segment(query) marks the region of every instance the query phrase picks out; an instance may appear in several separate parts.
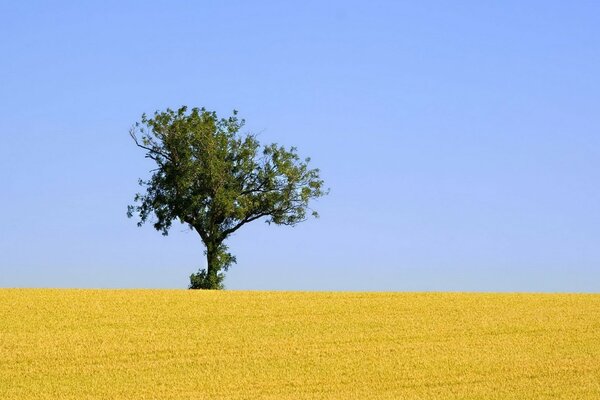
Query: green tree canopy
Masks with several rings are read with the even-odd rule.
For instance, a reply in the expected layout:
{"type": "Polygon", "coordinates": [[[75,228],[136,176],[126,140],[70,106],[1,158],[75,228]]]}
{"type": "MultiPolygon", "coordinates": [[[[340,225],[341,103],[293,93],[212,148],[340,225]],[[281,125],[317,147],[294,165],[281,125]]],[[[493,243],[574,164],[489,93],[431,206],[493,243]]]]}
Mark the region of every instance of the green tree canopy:
{"type": "Polygon", "coordinates": [[[318,213],[309,207],[309,201],[327,194],[319,170],[309,168],[310,158],[300,159],[294,146],[288,149],[276,144],[261,146],[255,135],[239,133],[245,121],[238,119],[236,110],[229,118],[218,118],[216,113],[202,108],[194,108],[189,111],[185,106],[176,110],[157,111],[151,118],[144,114],[130,131],[135,144],[144,150],[146,157],[157,163],[149,180],[138,180],[146,192],[135,194],[135,205],[128,206],[128,217],[139,216],[139,227],[150,219],[156,229],[166,236],[174,220],[188,225],[199,234],[205,246],[207,267],[192,275],[190,288],[218,289],[223,287],[224,272],[237,260],[228,251],[225,240],[245,224],[262,218],[268,223],[293,226],[305,220],[308,213],[316,217],[318,213]]]}

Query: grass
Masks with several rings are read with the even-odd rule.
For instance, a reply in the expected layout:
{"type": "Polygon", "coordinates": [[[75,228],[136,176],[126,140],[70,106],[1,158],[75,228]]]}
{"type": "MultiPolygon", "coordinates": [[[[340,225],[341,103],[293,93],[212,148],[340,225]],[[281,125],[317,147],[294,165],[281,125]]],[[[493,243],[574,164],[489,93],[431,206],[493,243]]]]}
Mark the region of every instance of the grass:
{"type": "Polygon", "coordinates": [[[1,289],[0,294],[0,399],[377,399],[600,399],[600,295],[421,293],[349,293],[127,290],[53,290],[1,289]]]}

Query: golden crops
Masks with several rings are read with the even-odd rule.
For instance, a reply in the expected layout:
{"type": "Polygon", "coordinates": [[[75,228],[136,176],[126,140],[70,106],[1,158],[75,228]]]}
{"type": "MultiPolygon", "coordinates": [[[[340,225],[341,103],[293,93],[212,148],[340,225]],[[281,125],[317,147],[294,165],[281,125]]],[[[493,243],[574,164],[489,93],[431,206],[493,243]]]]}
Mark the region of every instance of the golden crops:
{"type": "Polygon", "coordinates": [[[600,295],[401,293],[347,293],[127,290],[22,290],[4,289],[0,291],[0,399],[402,399],[600,399],[600,295]]]}

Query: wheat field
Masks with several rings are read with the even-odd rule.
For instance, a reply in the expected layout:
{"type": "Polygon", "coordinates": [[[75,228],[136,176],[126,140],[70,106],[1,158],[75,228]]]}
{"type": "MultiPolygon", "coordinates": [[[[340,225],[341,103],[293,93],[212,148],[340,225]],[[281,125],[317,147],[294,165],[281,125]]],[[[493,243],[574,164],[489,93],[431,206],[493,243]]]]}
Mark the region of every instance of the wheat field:
{"type": "Polygon", "coordinates": [[[600,399],[600,295],[420,293],[274,292],[155,290],[81,290],[0,289],[0,399],[600,399]]]}

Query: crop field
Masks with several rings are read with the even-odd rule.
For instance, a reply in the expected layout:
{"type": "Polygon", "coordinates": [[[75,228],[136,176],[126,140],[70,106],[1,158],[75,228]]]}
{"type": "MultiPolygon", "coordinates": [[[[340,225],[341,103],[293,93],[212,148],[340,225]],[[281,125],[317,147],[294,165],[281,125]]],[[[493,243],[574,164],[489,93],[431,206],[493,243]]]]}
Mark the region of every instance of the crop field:
{"type": "Polygon", "coordinates": [[[0,289],[0,399],[600,399],[600,295],[422,293],[262,292],[163,290],[67,290],[0,289]]]}

